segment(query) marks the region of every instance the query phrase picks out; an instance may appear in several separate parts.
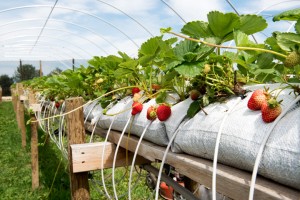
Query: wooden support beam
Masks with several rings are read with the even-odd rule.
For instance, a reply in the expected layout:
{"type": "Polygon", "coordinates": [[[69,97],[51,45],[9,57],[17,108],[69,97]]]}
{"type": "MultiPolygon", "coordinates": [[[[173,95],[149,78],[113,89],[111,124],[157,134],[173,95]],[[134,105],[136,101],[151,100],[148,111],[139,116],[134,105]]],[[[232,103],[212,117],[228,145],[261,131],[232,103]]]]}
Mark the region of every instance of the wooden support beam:
{"type": "MultiPolygon", "coordinates": [[[[178,172],[211,189],[212,181],[212,174],[213,164],[211,160],[204,159],[185,154],[178,154],[169,152],[166,159],[166,163],[176,168],[178,172]]],[[[217,191],[222,194],[233,199],[245,200],[248,199],[251,179],[251,173],[246,171],[227,166],[222,164],[218,164],[217,179],[217,191]]],[[[299,199],[300,195],[300,191],[277,183],[273,181],[260,176],[258,176],[256,181],[254,199],[285,199],[292,200],[299,199]]],[[[144,140],[141,144],[138,153],[140,155],[151,161],[157,160],[161,160],[165,151],[165,148],[144,140]]],[[[125,134],[121,142],[121,147],[126,148],[130,151],[135,152],[139,138],[132,135],[128,138],[125,134]]],[[[115,143],[119,141],[121,133],[116,131],[112,131],[108,138],[110,142],[115,143]]],[[[97,127],[95,133],[105,137],[106,131],[97,127]]],[[[87,123],[85,128],[90,131],[94,127],[87,123]]]]}
{"type": "MultiPolygon", "coordinates": [[[[72,157],[72,153],[70,145],[74,144],[78,144],[85,143],[85,132],[84,123],[83,110],[82,108],[72,111],[79,107],[83,104],[83,100],[80,96],[76,98],[70,98],[66,100],[66,112],[74,111],[66,115],[67,124],[68,144],[69,160],[73,160],[72,157]]],[[[73,169],[72,162],[69,163],[70,177],[71,199],[74,200],[83,200],[90,199],[89,188],[88,177],[88,173],[86,172],[77,173],[73,173],[73,169]]]]}
{"type": "MultiPolygon", "coordinates": [[[[112,168],[113,164],[113,160],[115,152],[116,146],[114,143],[108,142],[96,142],[98,143],[93,143],[79,144],[71,145],[72,156],[73,160],[71,161],[73,164],[73,173],[97,170],[101,169],[112,168]],[[102,152],[105,147],[105,149],[103,161],[103,165],[101,164],[102,160],[102,152]]],[[[126,166],[131,165],[133,157],[133,153],[128,151],[128,156],[126,159],[126,150],[123,148],[119,148],[115,165],[117,167],[126,166]]],[[[137,165],[149,163],[149,161],[144,158],[138,155],[134,164],[137,165]]]]}
{"type": "Polygon", "coordinates": [[[36,119],[34,112],[33,114],[31,114],[31,152],[31,158],[32,176],[32,189],[35,189],[39,187],[39,174],[38,149],[38,135],[37,130],[38,122],[33,122],[37,120],[36,119]]]}

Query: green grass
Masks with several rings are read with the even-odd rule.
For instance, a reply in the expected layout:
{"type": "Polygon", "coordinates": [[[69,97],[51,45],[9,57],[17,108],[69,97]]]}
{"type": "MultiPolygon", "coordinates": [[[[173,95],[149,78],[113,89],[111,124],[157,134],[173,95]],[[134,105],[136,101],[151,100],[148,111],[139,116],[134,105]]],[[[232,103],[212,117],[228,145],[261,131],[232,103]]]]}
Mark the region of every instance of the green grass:
{"type": "MultiPolygon", "coordinates": [[[[60,161],[59,155],[51,143],[49,143],[39,147],[39,152],[40,186],[39,188],[33,191],[31,188],[31,167],[30,144],[29,137],[27,137],[27,146],[24,150],[21,145],[21,134],[18,129],[12,104],[11,102],[2,102],[0,105],[0,151],[1,149],[0,158],[1,165],[0,182],[0,199],[7,200],[13,199],[14,200],[18,200],[58,199],[70,199],[69,181],[67,172],[63,163],[58,171],[52,190],[50,190],[56,170],[60,161]]],[[[39,130],[39,139],[42,140],[43,133],[39,130]]]]}
{"type": "MultiPolygon", "coordinates": [[[[49,140],[41,130],[38,131],[39,137],[39,163],[40,187],[33,191],[31,188],[31,167],[30,144],[30,127],[27,125],[27,145],[25,149],[22,148],[21,143],[21,134],[18,129],[12,104],[11,102],[2,102],[0,105],[0,161],[1,165],[0,182],[0,200],[24,200],[37,200],[41,199],[66,200],[70,199],[70,194],[68,169],[67,161],[61,157],[61,153],[54,143],[49,140]]],[[[132,200],[147,199],[153,199],[153,195],[152,193],[145,184],[145,170],[143,173],[136,188],[132,188],[132,200]]],[[[94,181],[90,181],[90,194],[92,200],[101,199],[106,200],[101,184],[94,184],[93,182],[95,181],[101,183],[100,171],[90,172],[90,176],[94,181]]],[[[117,186],[117,191],[118,195],[126,193],[128,186],[128,176],[125,177],[117,186]]],[[[120,168],[116,170],[116,182],[122,177],[126,170],[125,168],[120,168]]],[[[113,198],[113,190],[111,186],[111,178],[105,178],[109,193],[113,198]]],[[[111,176],[111,170],[109,169],[105,171],[106,176],[111,176]]],[[[138,174],[136,172],[132,184],[134,184],[138,174]]],[[[118,199],[127,199],[127,194],[123,197],[118,199]]],[[[26,116],[25,122],[29,118],[26,116]]],[[[127,174],[128,175],[130,169],[129,167],[127,174]]],[[[99,137],[96,141],[101,140],[99,137]]]]}

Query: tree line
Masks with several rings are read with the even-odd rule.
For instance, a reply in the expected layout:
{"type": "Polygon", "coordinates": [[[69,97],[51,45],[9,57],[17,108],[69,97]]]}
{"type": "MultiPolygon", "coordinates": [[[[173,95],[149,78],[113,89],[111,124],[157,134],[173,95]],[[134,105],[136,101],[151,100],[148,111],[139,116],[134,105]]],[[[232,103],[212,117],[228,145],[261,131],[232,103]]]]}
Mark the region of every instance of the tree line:
{"type": "MultiPolygon", "coordinates": [[[[33,79],[34,77],[38,77],[41,75],[39,70],[36,69],[33,65],[29,64],[25,64],[17,67],[16,71],[15,71],[13,76],[11,77],[6,74],[0,76],[0,85],[2,89],[2,95],[5,96],[11,96],[10,86],[15,83],[21,82],[27,80],[33,79]]],[[[60,73],[62,72],[62,70],[58,68],[56,68],[47,75],[50,75],[60,73]]]]}

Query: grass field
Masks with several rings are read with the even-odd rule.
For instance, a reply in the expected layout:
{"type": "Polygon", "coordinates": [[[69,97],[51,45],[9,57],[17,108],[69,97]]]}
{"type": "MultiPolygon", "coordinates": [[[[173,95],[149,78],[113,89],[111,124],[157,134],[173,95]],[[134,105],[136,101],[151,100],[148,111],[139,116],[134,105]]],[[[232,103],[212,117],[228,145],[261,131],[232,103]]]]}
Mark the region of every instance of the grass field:
{"type": "MultiPolygon", "coordinates": [[[[39,143],[44,144],[39,146],[39,161],[40,187],[36,190],[31,190],[31,165],[29,131],[29,126],[27,126],[27,145],[25,149],[22,148],[21,143],[21,134],[18,129],[12,104],[11,102],[2,102],[0,105],[0,160],[2,172],[0,174],[0,200],[37,200],[42,199],[65,200],[70,199],[69,178],[67,166],[67,161],[62,158],[61,153],[55,145],[50,141],[44,143],[46,134],[39,130],[39,143]]],[[[98,171],[90,174],[90,178],[94,181],[90,181],[91,199],[107,199],[103,193],[103,189],[101,186],[100,172],[98,171]]],[[[152,192],[145,185],[145,173],[144,171],[137,187],[132,190],[132,200],[147,199],[153,199],[152,192]]],[[[122,179],[117,186],[117,195],[126,194],[128,177],[126,175],[123,181],[122,179]]],[[[122,178],[126,170],[122,168],[116,170],[116,182],[122,178]]],[[[110,186],[111,178],[106,178],[109,195],[113,196],[113,188],[110,186]]],[[[108,177],[111,175],[111,170],[106,170],[105,173],[108,177]]],[[[123,198],[121,197],[118,199],[127,199],[127,194],[123,198]]]]}

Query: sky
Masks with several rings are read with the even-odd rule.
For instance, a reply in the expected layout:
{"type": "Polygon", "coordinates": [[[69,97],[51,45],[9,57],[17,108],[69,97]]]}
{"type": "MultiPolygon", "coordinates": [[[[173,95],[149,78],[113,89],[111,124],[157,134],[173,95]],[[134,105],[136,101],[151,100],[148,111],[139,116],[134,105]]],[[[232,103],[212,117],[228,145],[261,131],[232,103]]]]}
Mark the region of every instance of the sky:
{"type": "Polygon", "coordinates": [[[216,10],[224,12],[235,12],[228,2],[230,2],[239,14],[258,14],[263,16],[269,24],[268,28],[261,33],[254,34],[256,39],[261,42],[274,31],[287,31],[292,26],[292,22],[285,21],[273,23],[272,16],[286,10],[300,7],[300,0],[253,0],[249,1],[233,0],[150,0],[53,0],[11,0],[0,2],[0,75],[5,74],[12,76],[21,59],[23,64],[32,64],[38,69],[40,59],[42,63],[44,75],[57,67],[64,70],[72,67],[71,59],[75,59],[75,66],[86,65],[86,61],[94,56],[105,56],[115,54],[119,51],[124,52],[131,56],[136,56],[140,45],[152,36],[160,35],[160,28],[171,27],[176,32],[180,32],[181,27],[187,22],[198,20],[207,21],[206,14],[211,11],[216,10]]]}

